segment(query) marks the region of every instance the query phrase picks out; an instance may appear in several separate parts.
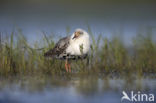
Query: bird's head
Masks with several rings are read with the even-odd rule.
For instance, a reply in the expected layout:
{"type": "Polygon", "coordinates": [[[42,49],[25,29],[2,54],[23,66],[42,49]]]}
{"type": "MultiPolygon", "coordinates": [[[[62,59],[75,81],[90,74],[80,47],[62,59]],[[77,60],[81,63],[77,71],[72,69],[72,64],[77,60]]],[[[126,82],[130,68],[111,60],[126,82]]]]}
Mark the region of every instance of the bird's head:
{"type": "Polygon", "coordinates": [[[83,35],[84,35],[84,31],[81,29],[76,29],[73,35],[72,39],[76,39],[83,35]]]}

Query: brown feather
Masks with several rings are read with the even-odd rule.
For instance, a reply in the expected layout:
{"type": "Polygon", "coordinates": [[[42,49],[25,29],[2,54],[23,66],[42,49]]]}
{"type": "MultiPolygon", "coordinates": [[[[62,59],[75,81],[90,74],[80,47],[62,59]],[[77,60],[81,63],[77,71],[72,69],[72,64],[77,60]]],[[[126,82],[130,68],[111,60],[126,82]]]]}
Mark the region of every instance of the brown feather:
{"type": "Polygon", "coordinates": [[[69,44],[70,37],[65,37],[61,39],[60,39],[56,44],[54,48],[51,49],[44,54],[45,57],[50,57],[48,56],[53,57],[58,56],[63,53],[64,53],[69,44]]]}

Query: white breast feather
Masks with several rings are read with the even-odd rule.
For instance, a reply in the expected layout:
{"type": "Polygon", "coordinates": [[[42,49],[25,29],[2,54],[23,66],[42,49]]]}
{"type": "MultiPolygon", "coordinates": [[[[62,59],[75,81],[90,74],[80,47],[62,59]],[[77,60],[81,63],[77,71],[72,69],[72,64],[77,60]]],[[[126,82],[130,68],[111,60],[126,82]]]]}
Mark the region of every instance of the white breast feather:
{"type": "Polygon", "coordinates": [[[85,54],[87,54],[89,50],[90,46],[89,36],[85,31],[84,34],[80,37],[76,39],[72,40],[74,39],[72,39],[73,35],[71,37],[70,43],[66,50],[66,53],[68,53],[72,55],[82,55],[82,53],[85,54]],[[83,48],[81,52],[80,46],[83,45],[83,48]]]}

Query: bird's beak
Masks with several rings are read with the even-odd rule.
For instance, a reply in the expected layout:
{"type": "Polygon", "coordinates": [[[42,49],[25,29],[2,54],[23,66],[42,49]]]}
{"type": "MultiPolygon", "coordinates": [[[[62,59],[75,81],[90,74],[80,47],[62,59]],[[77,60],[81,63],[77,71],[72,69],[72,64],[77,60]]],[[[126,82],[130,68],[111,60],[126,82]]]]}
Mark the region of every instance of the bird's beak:
{"type": "Polygon", "coordinates": [[[77,36],[75,34],[74,37],[71,39],[75,39],[77,36]]]}
{"type": "Polygon", "coordinates": [[[78,37],[77,33],[75,31],[75,34],[73,38],[71,39],[74,39],[78,37]]]}

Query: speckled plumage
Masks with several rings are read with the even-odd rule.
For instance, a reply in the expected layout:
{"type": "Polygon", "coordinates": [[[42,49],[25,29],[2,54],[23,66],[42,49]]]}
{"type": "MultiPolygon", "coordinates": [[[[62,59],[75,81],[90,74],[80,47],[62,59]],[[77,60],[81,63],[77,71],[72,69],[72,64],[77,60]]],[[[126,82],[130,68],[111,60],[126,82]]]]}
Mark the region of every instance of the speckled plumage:
{"type": "Polygon", "coordinates": [[[44,56],[45,56],[48,57],[46,56],[57,58],[61,58],[61,56],[66,55],[67,55],[65,51],[69,44],[70,37],[65,37],[61,39],[56,43],[56,44],[54,48],[49,50],[49,51],[44,54],[44,56]]]}
{"type": "Polygon", "coordinates": [[[49,57],[60,59],[74,59],[72,60],[78,59],[82,59],[86,58],[88,54],[87,54],[89,50],[90,45],[89,42],[89,35],[87,34],[88,33],[80,29],[75,30],[78,31],[82,31],[83,34],[79,38],[73,39],[74,34],[70,36],[65,37],[59,40],[56,44],[54,48],[49,50],[49,51],[44,54],[44,56],[49,57]],[[80,46],[81,47],[82,45],[82,52],[81,50],[80,46]]]}

